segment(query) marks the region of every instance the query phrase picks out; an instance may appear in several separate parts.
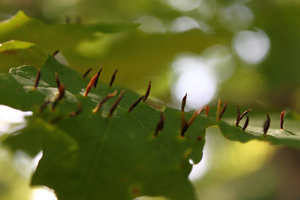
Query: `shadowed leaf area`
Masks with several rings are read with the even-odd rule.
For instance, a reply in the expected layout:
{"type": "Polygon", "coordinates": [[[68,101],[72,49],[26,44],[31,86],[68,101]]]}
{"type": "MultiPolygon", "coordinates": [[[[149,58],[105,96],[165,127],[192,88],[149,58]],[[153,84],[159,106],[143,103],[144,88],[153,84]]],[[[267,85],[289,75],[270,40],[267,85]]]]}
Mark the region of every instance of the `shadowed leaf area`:
{"type": "MultiPolygon", "coordinates": [[[[35,90],[37,68],[27,65],[10,69],[9,73],[0,75],[0,103],[25,111],[32,110],[33,114],[23,134],[27,134],[31,127],[35,133],[38,126],[39,130],[43,155],[32,178],[31,185],[44,185],[54,189],[58,199],[121,199],[128,200],[140,196],[164,196],[171,199],[178,200],[182,199],[191,200],[196,199],[192,186],[187,177],[191,170],[190,158],[194,163],[200,162],[205,139],[205,129],[210,126],[215,125],[219,126],[222,133],[227,139],[244,142],[254,139],[267,141],[279,145],[284,145],[300,149],[300,134],[298,130],[297,120],[287,120],[286,127],[292,131],[280,130],[273,126],[265,135],[259,123],[258,128],[251,126],[243,132],[241,126],[236,127],[233,122],[229,123],[199,114],[183,134],[182,132],[182,112],[177,110],[160,105],[150,100],[142,101],[128,113],[128,108],[143,96],[127,89],[101,82],[101,76],[112,76],[106,73],[104,68],[100,75],[98,84],[96,88],[92,87],[90,92],[85,96],[86,87],[90,81],[86,78],[61,64],[49,54],[46,61],[40,69],[41,74],[39,82],[35,90]],[[93,112],[98,103],[102,101],[109,94],[114,94],[118,93],[103,103],[97,112],[93,112]],[[159,132],[154,136],[159,123],[159,132]],[[122,92],[124,97],[119,97],[122,92]],[[115,103],[120,98],[119,104],[115,103]]],[[[16,46],[22,45],[31,47],[28,43],[12,41],[16,46]]],[[[193,114],[184,112],[185,120],[189,121],[193,114]]],[[[262,123],[264,119],[256,120],[262,123]]]]}

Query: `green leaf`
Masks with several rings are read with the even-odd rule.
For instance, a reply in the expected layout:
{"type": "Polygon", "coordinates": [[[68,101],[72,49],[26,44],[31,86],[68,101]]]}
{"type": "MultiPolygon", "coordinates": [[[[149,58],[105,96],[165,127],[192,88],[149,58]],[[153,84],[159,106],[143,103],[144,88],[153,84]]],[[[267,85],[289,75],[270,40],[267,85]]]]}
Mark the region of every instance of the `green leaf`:
{"type": "Polygon", "coordinates": [[[7,138],[2,142],[0,137],[0,143],[1,141],[3,145],[7,147],[13,152],[20,150],[26,152],[29,156],[33,157],[37,155],[41,150],[41,143],[40,132],[44,132],[48,130],[43,128],[45,127],[39,123],[37,123],[34,119],[30,118],[30,119],[26,121],[27,125],[26,127],[22,129],[21,133],[11,135],[11,136],[7,138]]]}
{"type": "MultiPolygon", "coordinates": [[[[287,127],[291,127],[293,131],[281,130],[271,127],[267,134],[263,134],[262,127],[252,126],[243,131],[232,123],[222,121],[218,122],[212,118],[201,115],[197,116],[194,122],[182,138],[181,135],[181,112],[164,106],[149,100],[144,103],[140,103],[129,114],[128,109],[141,95],[122,87],[115,86],[111,87],[104,83],[98,83],[97,88],[92,88],[88,96],[84,97],[85,88],[89,81],[77,73],[57,62],[55,58],[49,55],[41,70],[41,77],[38,87],[34,89],[37,71],[34,67],[27,65],[10,69],[9,74],[0,74],[0,103],[25,111],[32,110],[33,114],[28,125],[19,136],[29,139],[29,132],[36,136],[36,143],[33,154],[39,150],[40,140],[36,133],[40,131],[43,156],[32,178],[32,185],[45,185],[54,189],[59,199],[132,199],[139,196],[163,196],[173,199],[195,199],[192,186],[187,178],[192,166],[189,162],[190,158],[195,163],[200,162],[204,145],[205,129],[210,126],[217,125],[225,137],[231,140],[245,142],[254,139],[268,141],[277,145],[284,145],[300,149],[300,137],[298,120],[286,120],[287,127]],[[93,110],[100,101],[115,90],[119,92],[124,90],[124,96],[111,116],[109,117],[110,110],[117,98],[116,96],[106,101],[98,112],[94,114],[93,110]],[[51,108],[58,96],[58,91],[55,76],[57,72],[61,84],[65,85],[65,96],[57,105],[55,109],[51,108]],[[164,128],[155,138],[154,134],[162,111],[165,115],[164,128]],[[52,103],[41,112],[41,105],[47,101],[52,103]],[[73,111],[78,111],[74,117],[69,114],[73,111]],[[82,110],[77,109],[82,106],[82,110]]],[[[16,41],[12,41],[4,45],[4,51],[26,48],[31,48],[33,44],[16,41]]],[[[193,116],[189,113],[185,113],[185,117],[188,121],[193,116]]],[[[107,76],[104,69],[100,77],[107,76]]],[[[20,149],[25,144],[17,145],[20,149]]]]}
{"type": "Polygon", "coordinates": [[[164,196],[174,199],[195,199],[192,187],[187,178],[192,166],[189,162],[190,157],[196,163],[201,161],[204,139],[199,140],[198,136],[204,138],[205,132],[204,126],[192,126],[185,137],[180,137],[180,120],[181,112],[167,107],[164,112],[166,116],[163,132],[154,137],[154,132],[160,117],[160,111],[145,103],[140,103],[132,112],[128,113],[128,108],[141,96],[131,91],[125,89],[124,96],[111,118],[107,117],[109,110],[116,98],[111,99],[96,113],[91,112],[99,101],[116,89],[120,91],[125,88],[116,87],[109,88],[107,84],[98,83],[97,89],[93,89],[86,98],[82,95],[89,80],[82,80],[82,76],[59,64],[51,55],[48,60],[41,69],[41,78],[40,83],[36,90],[33,90],[36,74],[36,69],[30,66],[23,66],[11,69],[10,74],[2,75],[0,79],[1,94],[6,94],[0,98],[1,103],[23,110],[30,110],[34,112],[33,119],[42,124],[47,131],[42,132],[42,142],[43,156],[32,179],[32,185],[45,185],[54,189],[60,199],[73,198],[100,199],[132,199],[138,196],[164,196]],[[67,87],[66,96],[57,106],[54,113],[48,107],[42,114],[38,111],[42,103],[49,98],[53,101],[57,94],[54,72],[57,72],[61,82],[67,87]],[[73,117],[69,116],[70,112],[77,109],[77,102],[81,102],[83,109],[81,113],[73,117]]]}
{"type": "MultiPolygon", "coordinates": [[[[109,87],[108,84],[99,82],[96,88],[92,88],[91,92],[85,97],[83,95],[90,80],[83,79],[81,75],[57,62],[50,54],[41,69],[41,77],[38,87],[34,90],[37,69],[27,65],[11,69],[8,74],[0,74],[0,103],[25,111],[29,110],[33,111],[32,120],[40,127],[41,141],[43,156],[32,178],[31,185],[44,185],[54,189],[59,199],[132,199],[139,196],[164,196],[171,199],[195,199],[193,188],[187,177],[191,170],[190,158],[194,163],[200,162],[205,139],[205,129],[210,126],[215,125],[219,126],[222,133],[227,139],[243,142],[256,139],[270,142],[277,145],[284,145],[300,149],[300,135],[298,127],[294,121],[289,120],[286,127],[292,126],[292,131],[271,128],[265,136],[261,128],[249,127],[245,131],[231,123],[222,121],[218,122],[212,118],[201,115],[198,116],[182,138],[181,133],[181,111],[166,107],[149,100],[144,103],[140,103],[129,114],[128,109],[141,95],[122,87],[115,86],[109,87]],[[56,109],[51,108],[59,93],[56,84],[55,73],[57,73],[61,83],[65,85],[65,97],[57,103],[56,109]],[[117,89],[119,94],[106,101],[98,112],[94,113],[93,110],[100,101],[117,89]],[[155,130],[160,119],[161,110],[165,116],[163,131],[154,137],[155,130]],[[109,116],[110,110],[122,90],[126,91],[123,97],[110,117],[109,116]],[[41,112],[41,106],[46,101],[52,102],[41,112]],[[78,111],[74,117],[69,114],[74,111],[78,111]],[[82,106],[82,110],[78,109],[82,106]]],[[[192,114],[184,113],[186,120],[190,119],[192,114]]],[[[108,76],[104,68],[99,80],[103,76],[108,76]]],[[[29,128],[34,123],[29,123],[29,128]]]]}

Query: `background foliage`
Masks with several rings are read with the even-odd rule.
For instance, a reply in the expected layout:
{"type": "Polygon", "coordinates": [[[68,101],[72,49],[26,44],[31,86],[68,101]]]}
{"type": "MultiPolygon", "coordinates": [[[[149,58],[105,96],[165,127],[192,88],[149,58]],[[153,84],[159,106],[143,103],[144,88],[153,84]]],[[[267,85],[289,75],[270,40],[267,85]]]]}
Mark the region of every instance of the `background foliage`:
{"type": "MultiPolygon", "coordinates": [[[[0,18],[5,21],[21,9],[31,16],[41,19],[44,23],[40,28],[32,33],[32,29],[16,34],[1,32],[0,39],[1,43],[11,39],[23,40],[35,43],[51,53],[57,49],[61,49],[61,54],[66,58],[69,66],[82,73],[90,67],[97,68],[101,65],[108,71],[112,72],[117,68],[122,72],[115,83],[139,91],[144,90],[146,84],[150,79],[154,85],[151,96],[167,104],[176,106],[178,102],[173,89],[180,78],[180,73],[176,72],[176,62],[183,54],[198,60],[207,67],[201,68],[204,74],[211,74],[215,79],[215,94],[204,103],[216,104],[216,96],[228,100],[230,108],[224,117],[234,117],[236,103],[247,109],[252,106],[252,115],[265,115],[265,111],[279,113],[284,109],[299,110],[299,52],[300,34],[298,22],[299,16],[299,2],[295,0],[264,0],[260,1],[232,0],[201,0],[178,1],[172,0],[150,1],[83,1],[69,0],[64,3],[53,0],[35,1],[1,0],[0,5],[0,18]],[[63,35],[50,33],[47,29],[51,25],[64,23],[68,15],[71,24],[81,21],[83,25],[96,22],[138,22],[142,24],[137,31],[114,34],[96,34],[78,38],[74,32],[63,35]],[[62,41],[66,41],[67,45],[61,45],[62,41]]],[[[299,162],[299,153],[295,150],[274,148],[264,144],[253,143],[242,147],[238,144],[226,141],[218,137],[218,133],[211,129],[210,147],[206,156],[210,158],[206,175],[194,183],[199,192],[200,199],[298,199],[300,195],[296,186],[300,185],[299,162]]],[[[22,177],[9,181],[5,178],[9,174],[2,172],[1,177],[2,188],[7,191],[4,199],[12,196],[14,191],[22,177]]],[[[14,158],[5,153],[1,163],[7,163],[14,158]]],[[[10,63],[13,65],[35,62],[20,59],[20,63],[10,63]]],[[[199,83],[187,86],[186,90],[194,86],[201,88],[199,83]]],[[[299,117],[294,112],[290,112],[290,117],[299,117]]],[[[110,76],[102,80],[107,83],[110,76]]],[[[0,72],[8,72],[3,67],[0,72]]],[[[12,168],[12,174],[18,175],[12,168]]],[[[201,82],[206,87],[208,82],[201,82]]],[[[193,108],[191,101],[188,105],[193,108]]]]}

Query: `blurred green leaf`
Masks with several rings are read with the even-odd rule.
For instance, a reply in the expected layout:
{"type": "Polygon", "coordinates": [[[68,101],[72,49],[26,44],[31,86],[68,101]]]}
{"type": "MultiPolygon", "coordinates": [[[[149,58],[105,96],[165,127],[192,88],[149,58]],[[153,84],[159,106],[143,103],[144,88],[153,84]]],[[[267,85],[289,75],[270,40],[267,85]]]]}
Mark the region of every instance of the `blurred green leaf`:
{"type": "MultiPolygon", "coordinates": [[[[16,15],[9,19],[0,23],[0,27],[1,31],[0,36],[0,42],[3,42],[11,40],[18,40],[27,41],[36,44],[44,49],[49,53],[53,53],[54,51],[59,50],[63,52],[74,51],[79,43],[83,40],[95,40],[103,35],[136,29],[140,25],[129,23],[108,23],[86,24],[46,24],[42,22],[37,19],[32,18],[28,16],[23,12],[19,11],[16,15]]],[[[23,62],[30,62],[33,57],[25,57],[23,58],[18,58],[23,62]]],[[[27,46],[23,46],[16,49],[28,49],[31,45],[27,46]]],[[[2,52],[2,53],[13,54],[16,52],[10,51],[2,52]]],[[[37,51],[37,57],[45,57],[45,55],[39,55],[37,51]]],[[[37,66],[34,64],[43,64],[41,63],[33,63],[34,66],[37,66]]],[[[31,50],[36,51],[36,49],[34,48],[31,50]]],[[[16,63],[12,63],[11,65],[16,63]]]]}
{"type": "Polygon", "coordinates": [[[33,44],[34,43],[16,41],[12,40],[14,41],[5,42],[1,44],[0,45],[0,66],[1,64],[0,71],[3,72],[7,72],[10,68],[15,67],[26,64],[29,64],[35,67],[39,67],[43,65],[47,58],[47,52],[42,49],[33,44]]]}
{"type": "MultiPolygon", "coordinates": [[[[28,17],[21,10],[12,18],[1,23],[0,27],[2,31],[0,34],[0,42],[11,40],[16,40],[27,41],[36,45],[42,48],[47,52],[51,54],[58,49],[67,60],[70,67],[82,73],[88,69],[102,66],[111,73],[117,68],[124,73],[118,78],[119,84],[132,89],[140,90],[146,86],[142,83],[152,80],[156,93],[161,95],[167,92],[168,88],[167,81],[169,70],[167,66],[173,59],[177,53],[185,52],[193,52],[198,53],[213,45],[224,43],[220,38],[213,34],[208,34],[198,29],[175,33],[169,32],[165,34],[151,34],[139,32],[128,34],[109,34],[129,30],[133,30],[137,28],[138,24],[101,23],[95,24],[46,24],[36,19],[28,17]]],[[[3,64],[0,69],[1,72],[7,72],[7,68],[18,66],[17,64],[29,64],[35,67],[42,66],[40,55],[44,60],[44,56],[37,53],[37,57],[26,56],[32,50],[28,47],[19,59],[12,59],[0,60],[3,64]],[[3,65],[7,63],[10,65],[3,65]]],[[[109,77],[102,77],[104,81],[109,81],[109,77]]],[[[224,38],[228,38],[232,36],[224,34],[224,38]]]]}

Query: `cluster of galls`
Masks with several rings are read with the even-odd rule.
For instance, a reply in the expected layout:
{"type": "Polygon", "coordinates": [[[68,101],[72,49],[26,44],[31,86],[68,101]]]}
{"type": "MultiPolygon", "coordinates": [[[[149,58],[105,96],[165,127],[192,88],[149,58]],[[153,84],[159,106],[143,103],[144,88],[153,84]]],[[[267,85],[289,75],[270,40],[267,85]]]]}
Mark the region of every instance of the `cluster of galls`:
{"type": "MultiPolygon", "coordinates": [[[[205,115],[208,116],[209,112],[209,105],[197,110],[192,116],[189,121],[186,120],[184,114],[184,109],[186,104],[187,94],[182,98],[181,111],[181,137],[184,137],[184,135],[195,119],[204,109],[205,111],[205,115]]],[[[57,73],[55,73],[57,88],[58,86],[59,93],[52,105],[52,111],[54,111],[57,104],[64,96],[65,92],[65,87],[60,81],[57,73]]],[[[102,66],[99,71],[92,77],[86,88],[85,92],[83,96],[87,96],[90,91],[92,87],[96,88],[100,74],[102,71],[102,66]]],[[[144,95],[142,96],[129,107],[128,112],[130,112],[137,106],[140,101],[145,102],[150,94],[151,84],[151,80],[144,95]]],[[[224,113],[227,107],[227,100],[223,108],[220,98],[217,107],[217,113],[216,118],[218,122],[221,120],[224,113]]],[[[156,128],[154,135],[155,138],[158,133],[162,131],[164,126],[165,115],[161,111],[161,116],[156,128]]],[[[107,100],[113,97],[117,94],[117,90],[113,91],[115,92],[109,94],[101,101],[97,105],[93,110],[95,114],[107,100]]],[[[108,116],[110,118],[113,112],[122,98],[125,91],[123,89],[110,109],[108,116]]],[[[239,105],[237,107],[237,115],[235,124],[238,128],[239,123],[246,114],[251,111],[251,108],[240,114],[239,105]]],[[[264,134],[266,134],[270,126],[270,118],[267,112],[267,119],[264,124],[263,129],[264,134]]],[[[82,106],[79,102],[78,106],[78,110],[71,112],[70,115],[71,117],[75,116],[80,113],[82,109],[82,106]]],[[[40,69],[38,69],[35,83],[34,88],[35,89],[37,88],[40,78],[41,74],[40,69]]],[[[50,103],[50,99],[47,99],[42,105],[39,110],[40,114],[50,103]]],[[[115,79],[118,69],[116,69],[112,75],[109,87],[111,87],[115,79]]],[[[285,110],[281,113],[280,128],[283,129],[283,122],[285,110]]],[[[248,115],[242,129],[244,132],[249,123],[249,116],[248,115]]],[[[91,68],[84,73],[83,78],[85,78],[91,70],[91,68]]]]}

